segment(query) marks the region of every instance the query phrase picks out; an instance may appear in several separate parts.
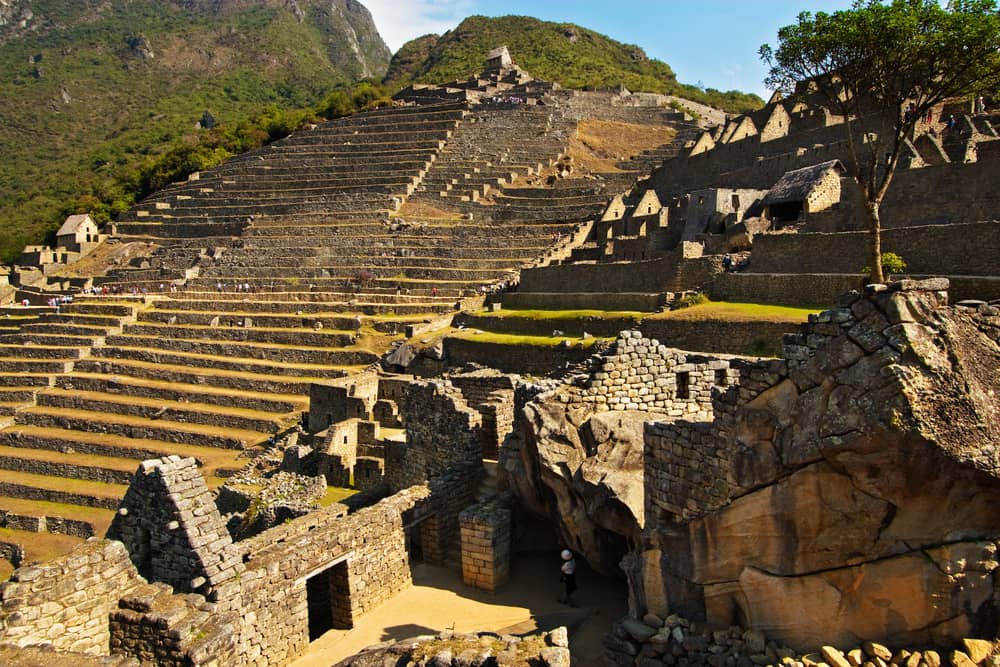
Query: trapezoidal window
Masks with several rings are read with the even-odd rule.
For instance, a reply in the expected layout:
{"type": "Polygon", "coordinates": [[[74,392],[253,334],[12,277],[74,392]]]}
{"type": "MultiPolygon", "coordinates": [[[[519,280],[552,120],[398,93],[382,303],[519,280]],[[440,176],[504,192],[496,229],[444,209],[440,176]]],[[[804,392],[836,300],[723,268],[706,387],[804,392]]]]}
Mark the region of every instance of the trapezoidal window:
{"type": "Polygon", "coordinates": [[[680,372],[676,374],[676,399],[690,399],[690,376],[688,372],[680,372]]]}

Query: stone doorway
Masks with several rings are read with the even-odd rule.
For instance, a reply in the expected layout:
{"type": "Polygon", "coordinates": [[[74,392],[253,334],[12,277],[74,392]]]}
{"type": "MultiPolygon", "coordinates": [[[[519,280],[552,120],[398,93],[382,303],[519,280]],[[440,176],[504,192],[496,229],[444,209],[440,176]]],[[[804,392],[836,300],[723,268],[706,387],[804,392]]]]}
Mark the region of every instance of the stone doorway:
{"type": "Polygon", "coordinates": [[[351,629],[353,626],[347,561],[342,561],[307,578],[306,583],[306,594],[307,598],[309,641],[314,641],[331,629],[351,629]]]}

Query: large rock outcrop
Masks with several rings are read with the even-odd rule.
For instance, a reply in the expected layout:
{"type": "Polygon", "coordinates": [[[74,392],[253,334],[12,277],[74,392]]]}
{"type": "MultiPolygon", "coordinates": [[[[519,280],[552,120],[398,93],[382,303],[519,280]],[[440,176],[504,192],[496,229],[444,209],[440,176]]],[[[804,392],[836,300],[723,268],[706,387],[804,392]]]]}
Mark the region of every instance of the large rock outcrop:
{"type": "Polygon", "coordinates": [[[850,647],[871,638],[896,646],[951,645],[964,637],[995,637],[998,629],[1000,519],[994,509],[1000,504],[1000,310],[993,306],[948,307],[946,279],[875,286],[843,296],[837,307],[813,317],[798,334],[786,336],[782,359],[696,358],[626,332],[609,354],[593,363],[590,372],[521,400],[520,423],[500,454],[511,486],[522,504],[553,519],[564,540],[600,569],[610,573],[622,545],[632,547],[621,563],[629,582],[633,615],[676,613],[721,629],[736,624],[758,630],[793,649],[807,651],[827,643],[850,647]]]}
{"type": "Polygon", "coordinates": [[[669,609],[719,625],[737,623],[757,629],[793,647],[805,649],[827,643],[847,645],[875,637],[893,645],[949,644],[967,636],[995,636],[997,629],[997,541],[1000,537],[998,461],[1000,422],[996,393],[1000,386],[1000,319],[996,308],[947,308],[946,280],[908,281],[845,296],[839,307],[819,315],[785,343],[785,364],[746,364],[738,390],[719,393],[712,425],[676,423],[647,424],[645,449],[647,521],[644,550],[627,559],[636,607],[662,614],[669,609]],[[687,476],[668,473],[687,453],[707,448],[714,450],[716,463],[687,476]],[[715,484],[721,495],[703,494],[705,484],[715,484]]]}
{"type": "Polygon", "coordinates": [[[666,347],[655,340],[643,338],[638,331],[625,331],[611,348],[591,358],[588,371],[547,386],[524,387],[518,392],[519,415],[514,430],[499,452],[505,480],[524,508],[554,521],[563,543],[582,553],[591,566],[606,574],[621,574],[619,563],[624,554],[640,542],[645,510],[643,495],[643,429],[646,421],[682,417],[704,421],[711,417],[711,387],[717,382],[728,383],[729,360],[709,358],[666,347]]]}

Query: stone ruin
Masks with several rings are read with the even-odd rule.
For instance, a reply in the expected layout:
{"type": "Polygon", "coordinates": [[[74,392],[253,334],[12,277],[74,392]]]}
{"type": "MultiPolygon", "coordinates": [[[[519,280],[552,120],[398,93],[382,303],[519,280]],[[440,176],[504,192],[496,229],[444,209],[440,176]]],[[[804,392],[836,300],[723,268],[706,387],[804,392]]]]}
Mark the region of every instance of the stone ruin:
{"type": "MultiPolygon", "coordinates": [[[[671,613],[697,621],[710,631],[735,626],[757,630],[793,651],[808,651],[823,645],[855,646],[872,637],[894,647],[951,646],[964,637],[993,638],[997,633],[996,551],[1000,528],[991,509],[1000,498],[997,446],[1000,442],[1000,413],[996,399],[1000,365],[1000,313],[995,306],[947,307],[947,281],[940,279],[870,287],[843,295],[837,307],[814,316],[798,334],[787,335],[782,359],[726,358],[704,364],[675,351],[662,368],[665,349],[654,341],[625,336],[603,366],[526,400],[514,433],[500,459],[519,501],[557,521],[564,538],[593,564],[612,569],[620,562],[628,577],[633,617],[660,619],[652,637],[671,613]],[[691,390],[687,406],[676,405],[682,375],[691,390]],[[639,382],[634,390],[627,379],[649,373],[654,382],[639,382]],[[657,386],[674,399],[657,407],[657,386]],[[595,396],[609,411],[592,414],[595,396]],[[693,387],[705,387],[700,399],[694,399],[693,387]]],[[[623,650],[617,664],[632,664],[633,653],[623,650]]]]}
{"type": "MultiPolygon", "coordinates": [[[[96,654],[123,654],[163,664],[284,664],[326,629],[345,627],[410,584],[408,561],[418,551],[428,562],[455,563],[468,584],[488,590],[504,585],[513,549],[510,498],[483,487],[483,459],[501,433],[498,482],[520,509],[553,521],[563,541],[599,570],[626,573],[632,617],[607,640],[609,661],[625,665],[656,635],[665,638],[646,652],[670,650],[672,636],[716,632],[718,651],[734,651],[732,625],[768,636],[773,651],[804,652],[822,645],[849,646],[874,637],[890,646],[951,646],[963,638],[995,636],[997,524],[990,509],[1000,498],[1000,420],[995,396],[1000,366],[1000,314],[994,306],[948,307],[946,280],[904,281],[851,293],[787,337],[782,359],[701,355],[675,350],[635,332],[623,332],[616,344],[560,380],[535,381],[484,371],[431,381],[374,375],[318,386],[310,419],[319,430],[312,441],[343,467],[363,460],[331,435],[346,422],[372,419],[375,404],[404,424],[406,440],[382,442],[383,477],[363,504],[336,504],[234,541],[193,460],[176,457],[143,462],[116,515],[108,540],[94,540],[48,565],[22,567],[0,590],[3,644],[96,654]]],[[[709,646],[686,643],[687,664],[704,664],[709,646]]],[[[308,466],[309,451],[293,460],[308,466]]]]}
{"type": "MultiPolygon", "coordinates": [[[[23,334],[23,357],[4,366],[41,386],[109,394],[84,398],[43,389],[9,419],[3,441],[27,450],[78,447],[103,453],[85,432],[140,441],[153,458],[132,471],[93,471],[126,494],[87,496],[86,503],[116,511],[109,541],[94,539],[49,564],[22,566],[0,592],[0,653],[32,658],[46,645],[56,661],[182,665],[280,665],[290,660],[326,629],[346,627],[411,583],[408,562],[415,556],[459,570],[467,584],[493,591],[507,578],[519,511],[542,517],[598,571],[627,576],[631,614],[606,640],[609,664],[746,666],[784,663],[937,667],[934,651],[901,648],[964,645],[953,665],[989,660],[973,637],[996,637],[996,541],[998,337],[996,308],[948,307],[944,281],[910,281],[853,292],[787,340],[780,360],[694,353],[661,344],[654,330],[628,330],[596,357],[585,351],[554,381],[483,371],[425,381],[374,372],[377,354],[355,348],[363,317],[387,317],[375,326],[432,330],[387,316],[426,313],[445,320],[455,308],[476,306],[475,287],[530,262],[504,304],[660,308],[665,293],[704,289],[723,299],[814,304],[859,284],[855,260],[865,239],[857,227],[838,120],[816,105],[774,100],[764,109],[703,130],[653,97],[564,90],[503,63],[497,73],[440,87],[413,87],[407,100],[429,104],[374,111],[290,137],[149,198],[117,223],[119,237],[154,237],[164,245],[155,257],[110,275],[108,284],[154,289],[166,282],[192,291],[160,302],[80,303],[23,334]],[[168,437],[233,449],[259,447],[298,420],[308,393],[307,434],[281,460],[283,472],[364,490],[358,497],[304,515],[273,513],[252,531],[234,531],[192,459],[167,455],[148,444],[168,437]],[[575,121],[589,116],[676,124],[676,141],[623,164],[623,174],[560,179],[548,190],[514,184],[559,164],[575,121]],[[402,201],[451,206],[465,215],[446,230],[396,216],[402,201]],[[148,377],[171,379],[170,410],[138,400],[148,377]],[[61,407],[102,416],[78,418],[60,439],[30,429],[53,426],[61,407]],[[78,360],[48,359],[53,336],[79,336],[78,360]],[[753,250],[746,270],[725,272],[720,253],[753,250]],[[873,637],[882,645],[794,658],[821,645],[856,646],[873,637]],[[186,368],[192,352],[217,356],[203,375],[186,368]],[[193,401],[258,410],[254,417],[184,404],[193,401]],[[629,195],[607,198],[629,189],[645,168],[656,170],[629,195]],[[223,392],[202,386],[206,378],[234,383],[223,392]],[[498,458],[495,487],[483,462],[498,458]],[[282,399],[246,395],[246,389],[288,395],[282,399]],[[403,292],[398,275],[420,284],[403,292]],[[496,258],[518,241],[517,256],[496,258]]],[[[886,247],[903,253],[917,276],[963,271],[950,285],[952,299],[995,295],[996,209],[985,193],[997,174],[990,121],[971,118],[949,142],[920,135],[886,205],[886,247]]],[[[87,537],[91,524],[4,513],[6,525],[52,526],[87,537]]],[[[80,467],[27,462],[50,475],[79,474],[80,467]]],[[[475,655],[420,658],[455,665],[475,655]]],[[[493,658],[518,643],[501,637],[493,658]]]]}

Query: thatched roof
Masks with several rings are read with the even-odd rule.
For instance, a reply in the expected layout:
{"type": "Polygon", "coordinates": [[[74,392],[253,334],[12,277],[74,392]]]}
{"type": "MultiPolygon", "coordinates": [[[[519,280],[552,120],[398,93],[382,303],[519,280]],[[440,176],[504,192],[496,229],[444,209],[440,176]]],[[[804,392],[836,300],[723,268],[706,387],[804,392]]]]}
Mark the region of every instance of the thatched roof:
{"type": "Polygon", "coordinates": [[[790,202],[804,201],[816,185],[832,170],[836,170],[839,176],[847,171],[839,160],[832,160],[815,165],[787,172],[780,179],[766,194],[763,201],[765,205],[790,202]]]}

